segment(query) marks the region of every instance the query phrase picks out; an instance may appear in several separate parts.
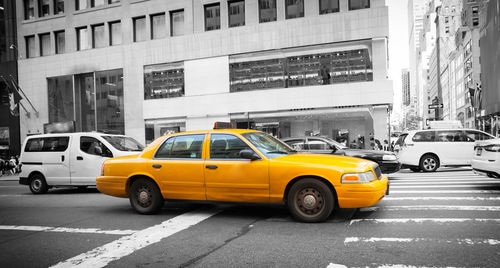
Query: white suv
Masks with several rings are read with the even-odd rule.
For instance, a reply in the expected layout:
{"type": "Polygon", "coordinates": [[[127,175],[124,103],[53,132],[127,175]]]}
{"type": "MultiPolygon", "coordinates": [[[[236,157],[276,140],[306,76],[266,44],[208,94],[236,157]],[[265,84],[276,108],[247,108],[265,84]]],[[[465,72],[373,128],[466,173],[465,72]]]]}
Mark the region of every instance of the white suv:
{"type": "Polygon", "coordinates": [[[409,168],[413,171],[417,172],[421,170],[425,172],[432,172],[437,170],[441,166],[464,166],[471,165],[471,161],[473,156],[475,141],[493,139],[494,137],[484,132],[471,129],[430,129],[426,130],[410,131],[401,135],[396,143],[396,148],[399,160],[402,164],[402,168],[409,168]]]}

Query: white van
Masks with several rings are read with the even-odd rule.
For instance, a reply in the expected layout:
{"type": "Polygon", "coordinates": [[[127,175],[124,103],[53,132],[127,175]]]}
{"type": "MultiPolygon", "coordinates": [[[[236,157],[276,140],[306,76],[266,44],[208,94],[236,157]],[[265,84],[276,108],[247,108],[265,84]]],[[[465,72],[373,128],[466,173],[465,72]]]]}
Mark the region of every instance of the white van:
{"type": "Polygon", "coordinates": [[[27,137],[23,144],[20,158],[21,168],[19,183],[24,185],[28,185],[32,193],[37,194],[43,194],[50,188],[57,186],[74,186],[83,188],[96,185],[96,177],[100,174],[102,163],[108,158],[137,154],[142,151],[144,147],[131,137],[93,132],[86,133],[69,133],[34,135],[27,137]]]}
{"type": "Polygon", "coordinates": [[[473,157],[475,141],[493,139],[494,137],[487,133],[478,130],[468,129],[432,129],[428,130],[424,130],[410,131],[401,135],[396,143],[396,148],[398,159],[401,163],[403,168],[409,168],[415,172],[423,171],[426,172],[432,172],[441,166],[465,166],[470,165],[473,157]]]}

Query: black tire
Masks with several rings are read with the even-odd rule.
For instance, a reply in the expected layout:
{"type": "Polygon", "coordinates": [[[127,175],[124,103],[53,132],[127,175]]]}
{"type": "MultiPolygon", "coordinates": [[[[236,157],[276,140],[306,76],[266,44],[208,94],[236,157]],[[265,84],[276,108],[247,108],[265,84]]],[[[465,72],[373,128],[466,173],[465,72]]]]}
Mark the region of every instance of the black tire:
{"type": "Polygon", "coordinates": [[[326,220],[332,212],[335,204],[335,197],[330,188],[323,182],[317,179],[310,178],[306,178],[298,181],[292,185],[287,196],[287,205],[290,212],[295,219],[304,222],[321,222],[326,220]]]}
{"type": "Polygon", "coordinates": [[[43,194],[47,192],[48,190],[48,186],[45,179],[43,175],[37,173],[30,176],[30,182],[29,186],[30,190],[33,194],[43,194]]]}
{"type": "Polygon", "coordinates": [[[144,178],[140,178],[133,182],[130,188],[129,198],[131,206],[140,214],[154,214],[158,212],[161,208],[163,206],[164,200],[158,187],[153,181],[144,178]]]}
{"type": "Polygon", "coordinates": [[[88,188],[88,186],[77,186],[77,189],[81,191],[82,191],[88,188]]]}
{"type": "Polygon", "coordinates": [[[413,168],[408,168],[413,172],[417,172],[417,173],[421,171],[421,169],[417,167],[411,167],[413,168]]]}
{"type": "Polygon", "coordinates": [[[487,176],[490,178],[500,178],[500,176],[496,174],[492,173],[487,173],[487,176]]]}
{"type": "Polygon", "coordinates": [[[439,160],[435,155],[427,154],[422,157],[420,161],[420,169],[424,172],[434,172],[439,168],[440,164],[439,160]]]}

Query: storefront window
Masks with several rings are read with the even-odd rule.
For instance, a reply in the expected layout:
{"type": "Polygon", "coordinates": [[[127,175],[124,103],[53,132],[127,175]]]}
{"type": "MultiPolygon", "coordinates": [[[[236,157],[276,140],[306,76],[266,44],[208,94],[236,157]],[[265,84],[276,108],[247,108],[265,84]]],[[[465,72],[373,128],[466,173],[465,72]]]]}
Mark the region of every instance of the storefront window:
{"type": "Polygon", "coordinates": [[[205,5],[205,31],[208,31],[220,29],[220,4],[218,3],[214,3],[216,4],[205,5]]]}
{"type": "Polygon", "coordinates": [[[182,62],[178,63],[171,63],[154,65],[144,66],[144,80],[145,86],[144,99],[167,98],[179,97],[184,96],[184,67],[182,62]]]}
{"type": "Polygon", "coordinates": [[[74,75],[75,83],[75,93],[76,127],[76,131],[95,131],[95,121],[96,117],[95,110],[95,98],[94,77],[94,73],[88,73],[84,74],[74,75]]]}
{"type": "Polygon", "coordinates": [[[156,120],[146,120],[145,125],[145,132],[146,144],[150,144],[152,142],[157,138],[166,135],[186,131],[185,123],[184,121],[180,122],[164,121],[161,119],[156,120]]]}
{"type": "Polygon", "coordinates": [[[97,119],[97,131],[102,131],[107,133],[120,134],[125,134],[124,125],[124,111],[123,88],[123,69],[116,69],[118,70],[113,70],[97,72],[95,74],[96,95],[97,119]]]}
{"type": "Polygon", "coordinates": [[[261,23],[275,21],[277,20],[276,0],[259,0],[259,22],[261,23]]]}
{"type": "Polygon", "coordinates": [[[249,61],[230,63],[230,86],[232,92],[271,88],[293,87],[353,82],[369,81],[373,81],[373,73],[370,56],[367,49],[358,49],[356,50],[293,56],[284,58],[255,61],[249,61]]]}
{"type": "Polygon", "coordinates": [[[54,77],[47,79],[48,85],[48,101],[49,119],[49,123],[73,121],[74,119],[73,87],[73,82],[71,74],[66,76],[54,77]]]}
{"type": "Polygon", "coordinates": [[[229,27],[245,26],[245,3],[243,0],[239,0],[237,1],[232,1],[228,2],[229,18],[229,27]]]}

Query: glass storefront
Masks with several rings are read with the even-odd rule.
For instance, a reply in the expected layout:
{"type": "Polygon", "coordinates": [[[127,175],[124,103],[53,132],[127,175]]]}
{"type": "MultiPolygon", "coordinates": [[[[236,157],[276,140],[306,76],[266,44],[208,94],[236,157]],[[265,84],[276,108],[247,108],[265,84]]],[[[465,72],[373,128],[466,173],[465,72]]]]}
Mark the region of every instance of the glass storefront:
{"type": "MultiPolygon", "coordinates": [[[[341,51],[292,56],[279,58],[237,62],[230,63],[230,92],[236,92],[260,89],[324,85],[338,83],[373,81],[373,74],[371,58],[368,49],[355,49],[357,50],[341,51]]],[[[282,53],[286,53],[285,49],[282,53]]]]}
{"type": "Polygon", "coordinates": [[[66,75],[68,76],[64,76],[49,78],[47,79],[48,85],[48,99],[49,119],[49,123],[62,122],[70,121],[74,120],[74,106],[73,83],[73,79],[71,75],[66,75]]]}
{"type": "Polygon", "coordinates": [[[185,119],[175,120],[166,120],[159,119],[155,120],[145,120],[145,132],[146,144],[149,144],[155,140],[155,139],[164,135],[186,131],[185,119]]]}
{"type": "Polygon", "coordinates": [[[97,131],[100,131],[109,133],[120,134],[125,132],[124,125],[124,111],[123,88],[123,73],[121,68],[116,70],[113,70],[97,72],[95,74],[96,93],[97,121],[97,131]]]}
{"type": "Polygon", "coordinates": [[[169,98],[184,96],[184,65],[182,61],[177,63],[173,63],[150,65],[144,66],[144,99],[169,98]]]}

